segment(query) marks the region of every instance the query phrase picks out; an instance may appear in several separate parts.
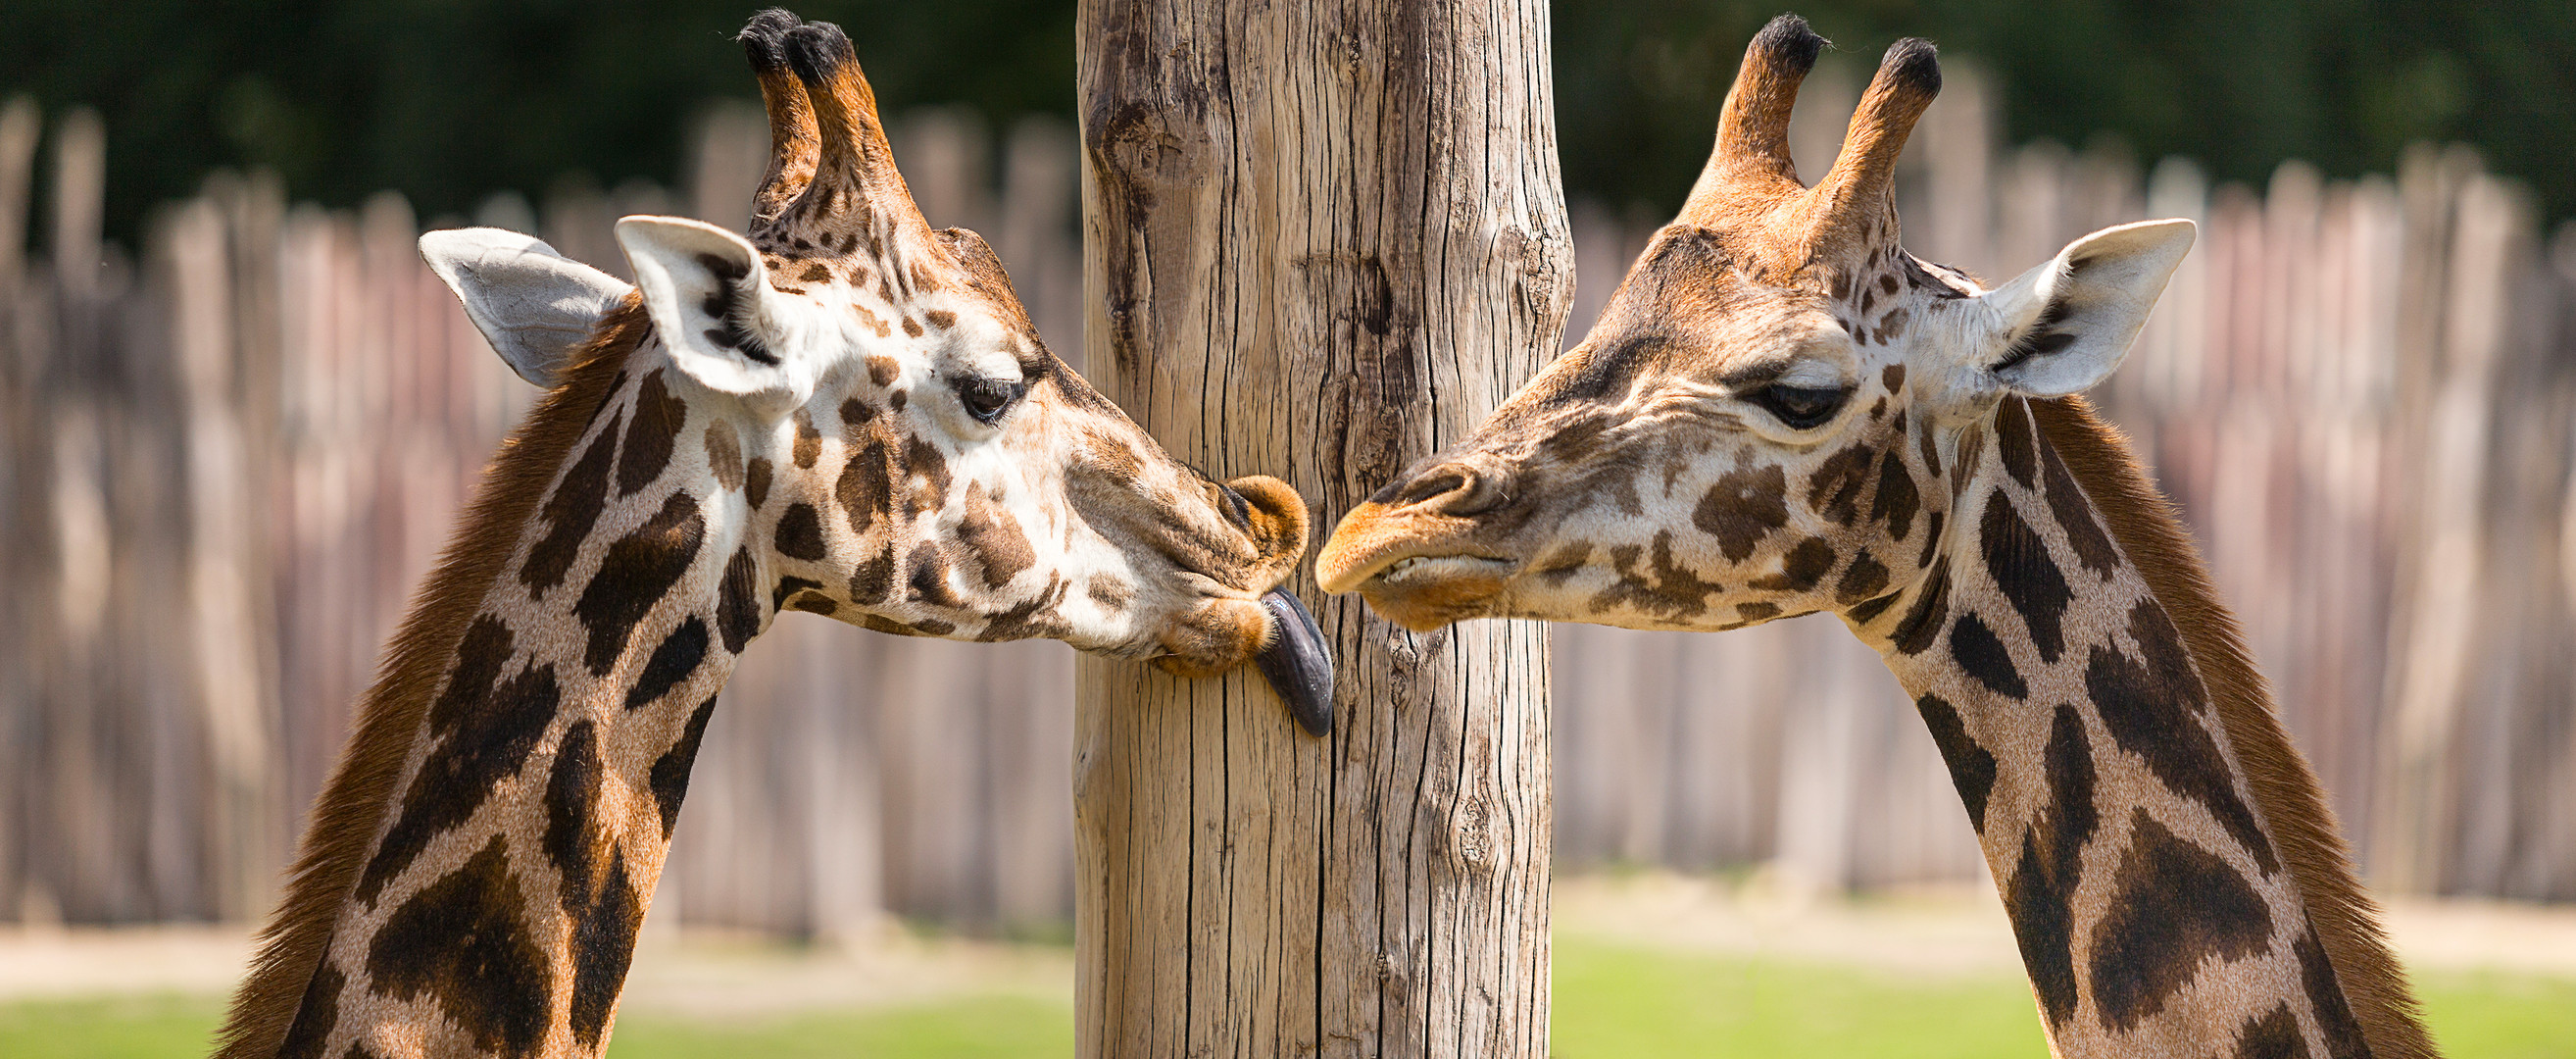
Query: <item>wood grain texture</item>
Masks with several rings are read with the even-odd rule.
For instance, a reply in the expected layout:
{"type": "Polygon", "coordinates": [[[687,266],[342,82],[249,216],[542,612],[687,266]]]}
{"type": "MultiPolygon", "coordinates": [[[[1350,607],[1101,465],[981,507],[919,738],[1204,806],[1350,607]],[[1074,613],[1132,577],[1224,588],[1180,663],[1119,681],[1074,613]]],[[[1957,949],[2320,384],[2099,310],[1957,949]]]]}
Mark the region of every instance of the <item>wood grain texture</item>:
{"type": "MultiPolygon", "coordinates": [[[[1572,287],[1572,261],[1553,142],[1544,3],[1347,0],[1310,5],[1091,2],[1080,11],[1088,352],[1092,378],[1178,457],[1220,478],[1258,472],[1291,481],[1311,505],[1317,536],[1407,464],[1461,436],[1556,350],[1572,287]]],[[[1082,1055],[1544,1055],[1546,1038],[1549,813],[1545,636],[1537,624],[1485,621],[1417,637],[1376,619],[1355,599],[1323,599],[1300,578],[1340,662],[1334,734],[1306,737],[1248,670],[1219,680],[1184,682],[1137,664],[1081,661],[1075,764],[1079,1050],[1082,1055]]]]}

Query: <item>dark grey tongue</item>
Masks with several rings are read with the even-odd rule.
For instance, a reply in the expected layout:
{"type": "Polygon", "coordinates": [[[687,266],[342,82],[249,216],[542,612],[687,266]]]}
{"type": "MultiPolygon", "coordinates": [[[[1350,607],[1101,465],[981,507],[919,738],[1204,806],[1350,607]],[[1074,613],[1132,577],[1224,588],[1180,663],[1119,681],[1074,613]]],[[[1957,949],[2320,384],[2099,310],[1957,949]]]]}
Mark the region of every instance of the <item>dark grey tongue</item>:
{"type": "Polygon", "coordinates": [[[1271,612],[1279,631],[1276,639],[1255,658],[1258,668],[1275,692],[1286,702],[1299,725],[1312,736],[1327,736],[1332,729],[1334,668],[1329,646],[1310,611],[1295,596],[1276,588],[1261,597],[1260,603],[1271,612]]]}

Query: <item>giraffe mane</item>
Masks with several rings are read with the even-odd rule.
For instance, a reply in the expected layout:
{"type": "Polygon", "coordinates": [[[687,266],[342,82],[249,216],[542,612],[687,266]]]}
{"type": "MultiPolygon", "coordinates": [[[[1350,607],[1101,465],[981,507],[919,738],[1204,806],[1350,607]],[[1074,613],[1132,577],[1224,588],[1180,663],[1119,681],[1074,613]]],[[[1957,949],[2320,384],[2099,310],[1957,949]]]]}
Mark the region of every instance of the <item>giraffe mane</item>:
{"type": "Polygon", "coordinates": [[[2429,1059],[2437,1054],[2421,1023],[2419,1008],[2387,945],[2376,907],[2360,885],[2331,809],[2313,772],[2293,747],[2279,720],[2270,689],[2251,657],[2236,619],[2222,601],[2172,503],[2154,486],[2119,430],[2096,415],[2088,401],[2080,396],[2028,402],[2040,430],[2104,517],[2115,540],[2173,620],[2217,705],[2220,722],[2248,775],[2253,800],[2276,841],[2373,1055],[2383,1059],[2429,1059]]]}
{"type": "Polygon", "coordinates": [[[478,605],[483,588],[502,576],[534,511],[650,326],[639,296],[630,292],[571,356],[563,381],[543,398],[496,455],[436,567],[415,595],[406,617],[384,652],[377,678],[363,695],[347,748],[317,800],[282,900],[258,938],[259,949],[217,1038],[216,1059],[246,1059],[274,1054],[290,1028],[337,920],[389,810],[415,734],[478,605]]]}

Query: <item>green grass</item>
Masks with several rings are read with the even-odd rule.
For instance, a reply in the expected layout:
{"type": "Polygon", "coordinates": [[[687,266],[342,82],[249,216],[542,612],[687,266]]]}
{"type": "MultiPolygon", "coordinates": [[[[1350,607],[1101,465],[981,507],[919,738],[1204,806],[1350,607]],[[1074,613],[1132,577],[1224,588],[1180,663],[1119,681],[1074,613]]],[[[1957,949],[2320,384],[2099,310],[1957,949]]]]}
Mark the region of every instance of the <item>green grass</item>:
{"type": "Polygon", "coordinates": [[[1635,1059],[1825,1055],[1912,1059],[2044,1059],[2047,1053],[2027,986],[2019,979],[2000,976],[1910,978],[1865,970],[1663,952],[1559,937],[1555,944],[1552,1050],[1557,1059],[1635,1059]]]}
{"type": "MultiPolygon", "coordinates": [[[[2015,976],[1905,977],[1869,970],[1675,953],[1559,937],[1556,944],[1552,1052],[1557,1059],[1660,1059],[1829,1055],[1900,1059],[1981,1057],[2042,1059],[2047,1053],[2028,986],[2015,976]]],[[[2414,979],[2433,1038],[2450,1059],[2576,1059],[2576,980],[2521,975],[2436,973],[2414,979]]]]}
{"type": "MultiPolygon", "coordinates": [[[[2025,984],[2008,976],[1908,977],[1866,970],[1685,954],[1560,938],[1556,947],[1553,1054],[1561,1059],[1629,1059],[1843,1055],[1888,1059],[2038,1059],[2046,1054],[2025,984]]],[[[1010,995],[856,1012],[828,1012],[727,1023],[686,1020],[632,1010],[622,1014],[610,1054],[618,1059],[881,1056],[929,1059],[1071,1055],[1072,1011],[1062,1004],[1010,995]]],[[[153,1059],[202,1055],[221,1008],[215,999],[166,998],[0,1003],[0,1057],[13,1059],[153,1059]]],[[[2435,1037],[2452,1059],[2576,1059],[2576,981],[2497,974],[2435,974],[2418,979],[2435,1037]]]]}
{"type": "MultiPolygon", "coordinates": [[[[822,1059],[849,1056],[955,1059],[1072,1055],[1074,1018],[1067,1005],[1014,996],[990,996],[860,1012],[821,1012],[727,1023],[674,1018],[633,1011],[621,1014],[609,1054],[614,1059],[737,1059],[822,1059]]],[[[7,1059],[160,1059],[204,1055],[222,1013],[222,1003],[210,998],[157,997],[0,1004],[0,1057],[7,1059]]]]}

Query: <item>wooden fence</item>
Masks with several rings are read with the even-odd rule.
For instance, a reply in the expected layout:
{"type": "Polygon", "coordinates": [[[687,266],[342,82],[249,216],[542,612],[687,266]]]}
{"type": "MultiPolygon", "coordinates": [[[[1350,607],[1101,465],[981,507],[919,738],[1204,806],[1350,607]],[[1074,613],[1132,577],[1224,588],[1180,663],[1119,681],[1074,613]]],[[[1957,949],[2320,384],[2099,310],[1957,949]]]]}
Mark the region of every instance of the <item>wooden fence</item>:
{"type": "MultiPolygon", "coordinates": [[[[0,108],[0,812],[0,920],[255,919],[345,733],[349,707],[488,454],[535,395],[491,355],[413,250],[422,221],[390,193],[349,212],[289,204],[270,178],[223,176],[157,213],[138,257],[100,240],[103,137],[96,118],[74,111],[48,123],[23,101],[0,108]],[[29,256],[29,221],[42,217],[46,256],[29,256]]],[[[2103,402],[2149,453],[2198,532],[2377,883],[2410,891],[2576,899],[2576,236],[2542,247],[2528,201],[2461,150],[2418,150],[2395,177],[2331,183],[2293,162],[2258,195],[2169,160],[2143,179],[2115,150],[1996,149],[1978,78],[1957,72],[1910,148],[1901,185],[1913,248],[1996,278],[2101,225],[2152,215],[2202,219],[2201,243],[2103,402]]],[[[785,616],[739,669],[704,747],[654,918],[822,937],[862,930],[887,912],[985,930],[1057,930],[1070,914],[1071,657],[1059,644],[968,645],[875,636],[803,614],[785,616]]],[[[1983,870],[1936,753],[1878,660],[1825,618],[1714,636],[1556,629],[1556,833],[1560,860],[1711,868],[1766,863],[1817,886],[1976,878],[1983,870]]],[[[968,113],[937,110],[898,122],[897,152],[927,215],[990,236],[1054,348],[1080,363],[1073,134],[1039,121],[994,136],[968,113]]],[[[622,272],[608,226],[626,212],[681,212],[739,226],[766,146],[758,112],[724,107],[706,115],[682,194],[642,184],[495,197],[470,220],[536,231],[573,256],[622,272]]],[[[1578,334],[1657,219],[1577,204],[1578,334]]],[[[1829,155],[1857,79],[1828,69],[1811,81],[1794,142],[1811,172],[1829,155]]]]}

